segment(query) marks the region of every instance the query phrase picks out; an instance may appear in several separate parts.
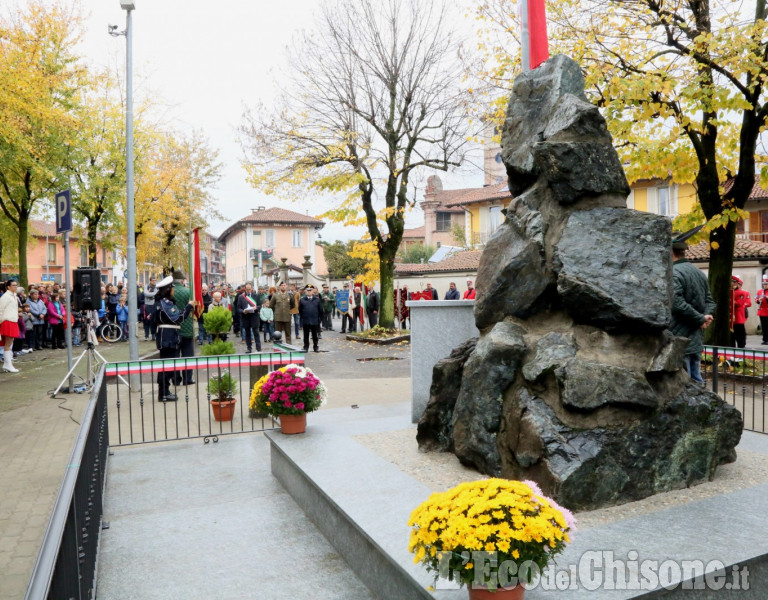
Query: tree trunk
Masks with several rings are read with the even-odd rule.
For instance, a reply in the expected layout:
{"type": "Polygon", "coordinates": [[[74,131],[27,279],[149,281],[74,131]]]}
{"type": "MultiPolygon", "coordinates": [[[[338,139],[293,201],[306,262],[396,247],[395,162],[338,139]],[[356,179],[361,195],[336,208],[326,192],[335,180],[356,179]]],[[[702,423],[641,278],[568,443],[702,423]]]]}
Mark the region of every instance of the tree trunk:
{"type": "MultiPolygon", "coordinates": [[[[28,231],[29,222],[27,216],[20,214],[19,217],[18,246],[19,268],[19,285],[28,290],[28,274],[27,253],[28,231]]],[[[47,261],[47,247],[45,250],[47,261]]]]}
{"type": "Polygon", "coordinates": [[[712,326],[704,333],[707,343],[720,346],[731,346],[730,316],[731,302],[731,276],[735,243],[736,223],[730,221],[726,228],[716,228],[710,235],[709,285],[717,305],[712,326]],[[713,241],[719,246],[715,249],[711,247],[713,241]]]}
{"type": "Polygon", "coordinates": [[[382,327],[391,328],[395,328],[394,309],[394,259],[396,248],[392,250],[386,241],[381,247],[379,252],[380,268],[380,284],[381,288],[379,318],[379,323],[382,327]]]}
{"type": "Polygon", "coordinates": [[[87,234],[88,238],[87,240],[88,248],[88,262],[90,267],[97,268],[97,233],[98,223],[90,220],[88,222],[87,234]]]}

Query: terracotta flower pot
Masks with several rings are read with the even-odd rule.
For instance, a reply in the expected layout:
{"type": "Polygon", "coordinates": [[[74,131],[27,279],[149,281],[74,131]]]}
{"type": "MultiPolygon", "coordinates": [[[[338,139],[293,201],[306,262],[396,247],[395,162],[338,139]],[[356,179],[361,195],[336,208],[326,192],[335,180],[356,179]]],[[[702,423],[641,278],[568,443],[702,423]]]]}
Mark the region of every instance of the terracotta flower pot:
{"type": "Polygon", "coordinates": [[[498,588],[493,592],[484,587],[474,587],[470,584],[468,588],[470,600],[523,600],[525,589],[521,584],[511,588],[498,588]]]}
{"type": "Polygon", "coordinates": [[[214,419],[217,421],[231,421],[234,414],[234,408],[237,401],[234,397],[231,400],[223,402],[212,400],[210,402],[213,411],[214,419]]]}
{"type": "Polygon", "coordinates": [[[298,415],[280,415],[279,418],[281,429],[282,434],[295,434],[304,433],[306,430],[306,413],[302,413],[298,415]]]}

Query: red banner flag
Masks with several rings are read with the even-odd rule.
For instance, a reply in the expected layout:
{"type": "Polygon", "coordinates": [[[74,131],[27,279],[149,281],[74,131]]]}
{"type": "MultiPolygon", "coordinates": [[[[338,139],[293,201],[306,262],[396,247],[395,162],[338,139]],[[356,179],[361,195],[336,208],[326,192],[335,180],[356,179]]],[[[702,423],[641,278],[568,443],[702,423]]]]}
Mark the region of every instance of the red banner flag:
{"type": "Polygon", "coordinates": [[[530,68],[534,69],[549,58],[545,3],[545,0],[528,0],[528,26],[530,43],[529,48],[529,60],[530,68]]]}
{"type": "Polygon", "coordinates": [[[204,310],[202,294],[202,283],[200,259],[200,252],[199,233],[198,228],[195,228],[193,232],[193,272],[192,277],[194,292],[194,298],[197,302],[195,309],[195,315],[198,319],[204,310]]]}

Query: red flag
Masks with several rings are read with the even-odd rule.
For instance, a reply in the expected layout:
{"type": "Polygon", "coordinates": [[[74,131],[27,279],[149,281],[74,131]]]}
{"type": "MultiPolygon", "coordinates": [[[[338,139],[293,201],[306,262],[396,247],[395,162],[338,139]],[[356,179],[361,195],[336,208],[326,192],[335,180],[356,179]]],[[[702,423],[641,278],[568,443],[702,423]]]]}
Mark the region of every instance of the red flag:
{"type": "Polygon", "coordinates": [[[528,25],[530,42],[529,49],[529,60],[530,68],[534,69],[549,58],[548,42],[546,18],[545,4],[545,0],[528,0],[528,25]]]}
{"type": "Polygon", "coordinates": [[[198,319],[204,310],[201,285],[202,286],[201,276],[200,253],[199,235],[198,228],[195,228],[193,232],[193,276],[194,298],[197,302],[195,309],[195,315],[198,319]]]}

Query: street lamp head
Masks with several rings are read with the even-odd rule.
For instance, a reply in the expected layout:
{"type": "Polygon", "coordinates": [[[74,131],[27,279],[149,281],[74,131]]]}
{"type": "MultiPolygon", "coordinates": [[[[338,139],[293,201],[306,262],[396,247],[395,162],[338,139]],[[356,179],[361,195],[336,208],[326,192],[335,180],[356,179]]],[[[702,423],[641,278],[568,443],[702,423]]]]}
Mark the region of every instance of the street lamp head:
{"type": "Polygon", "coordinates": [[[135,4],[134,0],[120,0],[120,4],[122,9],[125,10],[135,10],[135,4]]]}

